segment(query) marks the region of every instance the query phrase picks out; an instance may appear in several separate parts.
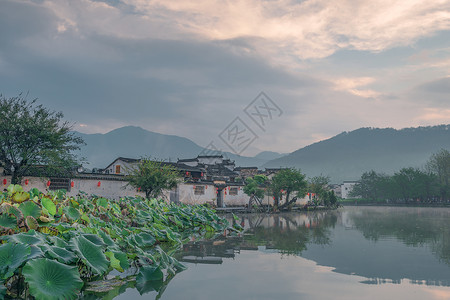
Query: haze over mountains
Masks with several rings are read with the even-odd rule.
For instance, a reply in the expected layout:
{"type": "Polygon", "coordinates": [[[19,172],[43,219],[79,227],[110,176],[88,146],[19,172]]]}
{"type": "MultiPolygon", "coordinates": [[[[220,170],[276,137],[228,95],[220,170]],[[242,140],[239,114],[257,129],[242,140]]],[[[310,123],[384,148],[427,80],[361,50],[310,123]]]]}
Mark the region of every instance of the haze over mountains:
{"type": "MultiPolygon", "coordinates": [[[[299,168],[309,177],[322,174],[330,176],[332,181],[338,183],[344,180],[357,180],[363,172],[368,171],[372,169],[379,172],[392,173],[404,167],[422,167],[433,153],[438,152],[441,148],[450,149],[450,125],[410,128],[399,130],[391,129],[363,128],[348,132],[344,132],[329,139],[318,142],[295,151],[286,155],[265,150],[254,157],[245,157],[226,152],[226,156],[235,161],[237,166],[254,166],[262,168],[291,167],[299,168]]],[[[75,133],[83,138],[87,145],[81,148],[81,156],[85,157],[89,163],[88,168],[104,168],[118,156],[136,158],[147,156],[158,159],[175,161],[179,158],[193,158],[200,154],[204,149],[189,139],[177,136],[161,134],[145,130],[139,127],[131,126],[126,126],[104,134],[89,134],[75,133]]]]}
{"type": "Polygon", "coordinates": [[[399,130],[389,128],[384,129],[372,128],[363,128],[348,132],[344,132],[329,139],[318,142],[293,152],[281,158],[273,160],[265,164],[264,167],[294,167],[299,168],[310,177],[321,174],[330,176],[333,182],[340,182],[344,180],[358,180],[363,172],[373,170],[391,174],[404,167],[423,167],[432,154],[438,152],[441,148],[450,149],[450,125],[439,125],[441,126],[410,128],[399,130]]]}
{"type": "MultiPolygon", "coordinates": [[[[81,150],[81,156],[85,158],[89,163],[88,168],[104,168],[116,158],[121,156],[122,157],[134,158],[147,157],[169,161],[175,161],[179,158],[193,158],[202,153],[205,149],[186,138],[173,135],[167,135],[153,132],[134,126],[127,126],[116,129],[104,134],[85,134],[76,132],[77,135],[83,138],[86,143],[81,150]]],[[[238,156],[232,153],[224,152],[227,157],[235,161],[237,166],[260,166],[272,159],[280,158],[283,154],[269,151],[264,151],[253,157],[238,156]]]]}

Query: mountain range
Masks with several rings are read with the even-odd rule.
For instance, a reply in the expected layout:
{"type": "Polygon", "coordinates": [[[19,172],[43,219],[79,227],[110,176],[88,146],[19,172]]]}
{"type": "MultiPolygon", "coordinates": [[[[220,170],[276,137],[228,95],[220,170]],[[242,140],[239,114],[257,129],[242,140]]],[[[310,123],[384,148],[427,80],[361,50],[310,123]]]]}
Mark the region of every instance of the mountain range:
{"type": "Polygon", "coordinates": [[[392,174],[402,168],[407,167],[423,167],[432,154],[442,149],[450,149],[450,125],[438,125],[440,126],[409,128],[398,130],[390,128],[362,128],[349,132],[344,132],[331,138],[315,143],[295,151],[283,157],[269,161],[262,167],[295,167],[300,169],[309,176],[324,175],[329,176],[333,182],[341,182],[345,180],[358,180],[363,172],[372,170],[383,173],[392,174]]]}
{"type": "MultiPolygon", "coordinates": [[[[240,156],[227,152],[223,154],[235,162],[237,166],[255,166],[261,168],[294,167],[299,168],[309,177],[320,175],[330,176],[332,181],[337,183],[347,180],[357,180],[363,172],[373,170],[390,174],[404,167],[422,167],[433,153],[438,152],[441,148],[450,149],[450,125],[440,125],[427,127],[407,128],[399,130],[388,128],[362,128],[348,132],[344,132],[333,137],[307,146],[288,154],[281,154],[276,152],[264,151],[253,157],[240,156]]],[[[132,125],[116,129],[104,134],[87,134],[76,132],[87,144],[81,148],[80,155],[89,162],[88,168],[104,168],[116,158],[121,156],[133,158],[148,157],[170,161],[175,161],[179,158],[192,158],[204,152],[203,148],[187,138],[156,133],[132,125]]]]}
{"type": "MultiPolygon", "coordinates": [[[[153,132],[134,126],[126,126],[111,131],[104,134],[87,134],[75,132],[76,135],[81,137],[85,141],[86,145],[81,147],[80,156],[85,158],[88,163],[87,168],[104,168],[115,159],[119,157],[137,158],[146,157],[168,161],[177,161],[178,158],[193,158],[203,153],[208,153],[205,149],[187,138],[153,132]]],[[[239,156],[229,152],[223,152],[224,156],[234,160],[237,166],[260,166],[269,161],[283,156],[283,154],[269,151],[264,151],[253,157],[239,156]]]]}

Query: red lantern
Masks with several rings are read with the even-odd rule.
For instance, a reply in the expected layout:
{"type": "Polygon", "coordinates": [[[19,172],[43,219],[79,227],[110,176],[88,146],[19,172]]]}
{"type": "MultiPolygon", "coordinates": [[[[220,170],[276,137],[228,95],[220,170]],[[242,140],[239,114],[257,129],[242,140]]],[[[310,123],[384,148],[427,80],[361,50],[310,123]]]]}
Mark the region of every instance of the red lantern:
{"type": "Polygon", "coordinates": [[[6,185],[7,183],[7,179],[3,179],[3,184],[6,185]]]}
{"type": "Polygon", "coordinates": [[[25,185],[28,185],[29,181],[28,179],[25,179],[25,185]]]}
{"type": "Polygon", "coordinates": [[[52,181],[48,180],[46,185],[48,186],[46,187],[49,187],[51,183],[51,182],[52,181]]]}
{"type": "Polygon", "coordinates": [[[73,189],[74,185],[74,181],[71,181],[71,186],[73,189]]]}
{"type": "Polygon", "coordinates": [[[227,195],[227,192],[225,190],[225,195],[227,195]]]}
{"type": "Polygon", "coordinates": [[[97,186],[100,187],[101,186],[101,182],[99,181],[98,180],[97,186]]]}

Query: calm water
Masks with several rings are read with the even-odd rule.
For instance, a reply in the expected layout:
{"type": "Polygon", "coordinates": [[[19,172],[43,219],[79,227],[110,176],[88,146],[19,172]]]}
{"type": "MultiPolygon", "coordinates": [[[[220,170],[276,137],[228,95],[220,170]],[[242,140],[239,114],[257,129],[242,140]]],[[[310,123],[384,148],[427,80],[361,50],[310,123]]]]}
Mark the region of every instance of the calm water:
{"type": "Polygon", "coordinates": [[[145,294],[141,295],[137,289],[122,287],[116,299],[204,299],[407,299],[450,299],[450,208],[441,208],[351,207],[329,212],[280,214],[276,215],[242,215],[240,222],[245,225],[245,233],[234,237],[217,236],[214,240],[187,244],[177,257],[189,268],[171,279],[167,285],[142,290],[145,294]]]}

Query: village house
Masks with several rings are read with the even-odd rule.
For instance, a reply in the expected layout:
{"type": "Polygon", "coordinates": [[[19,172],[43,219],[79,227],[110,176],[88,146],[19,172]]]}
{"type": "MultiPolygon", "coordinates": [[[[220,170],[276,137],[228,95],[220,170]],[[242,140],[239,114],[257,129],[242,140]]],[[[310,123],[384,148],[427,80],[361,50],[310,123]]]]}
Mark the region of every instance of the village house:
{"type": "MultiPolygon", "coordinates": [[[[281,169],[267,169],[263,172],[255,167],[235,167],[235,162],[220,155],[200,155],[194,158],[186,159],[180,159],[176,162],[161,162],[172,166],[179,171],[183,181],[173,190],[165,191],[162,197],[168,201],[176,203],[195,204],[201,204],[208,203],[216,207],[237,206],[243,206],[248,205],[250,197],[244,193],[244,186],[245,178],[259,174],[263,174],[271,178],[281,169]]],[[[139,159],[119,157],[103,169],[85,170],[81,167],[72,174],[65,176],[54,177],[42,175],[30,174],[24,176],[21,183],[25,191],[35,188],[42,190],[52,190],[65,189],[68,196],[75,196],[80,193],[105,197],[113,199],[132,196],[145,196],[144,193],[129,185],[125,176],[139,163],[139,159]]],[[[11,183],[11,176],[3,173],[1,179],[4,189],[11,183]]],[[[266,195],[262,200],[263,205],[273,205],[273,197],[266,195]]],[[[300,205],[306,203],[307,198],[299,200],[300,205]]]]}

